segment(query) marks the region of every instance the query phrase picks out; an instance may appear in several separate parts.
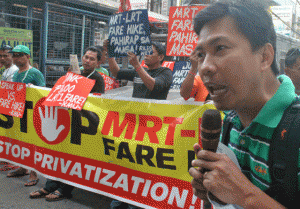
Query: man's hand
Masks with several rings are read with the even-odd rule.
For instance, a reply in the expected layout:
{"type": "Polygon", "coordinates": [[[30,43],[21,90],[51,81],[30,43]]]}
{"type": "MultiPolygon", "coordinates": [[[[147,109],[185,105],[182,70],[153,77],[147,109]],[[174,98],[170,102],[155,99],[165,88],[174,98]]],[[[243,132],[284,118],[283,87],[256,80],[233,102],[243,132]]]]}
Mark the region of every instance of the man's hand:
{"type": "MultiPolygon", "coordinates": [[[[251,198],[256,192],[258,188],[252,184],[235,164],[227,155],[223,154],[210,152],[211,151],[202,150],[197,153],[197,160],[192,161],[192,166],[207,170],[202,176],[203,180],[203,186],[211,193],[216,197],[223,202],[231,204],[236,204],[241,206],[245,203],[247,198],[251,198]]],[[[193,172],[191,175],[195,175],[193,172]]],[[[200,176],[198,173],[198,177],[200,176]]]]}
{"type": "Polygon", "coordinates": [[[109,44],[109,40],[107,39],[103,41],[103,47],[104,51],[107,51],[108,53],[109,44]]]}
{"type": "MultiPolygon", "coordinates": [[[[198,168],[191,167],[189,170],[189,174],[194,178],[191,182],[193,188],[193,192],[195,196],[196,196],[202,200],[206,202],[210,202],[209,201],[207,198],[208,192],[206,188],[204,187],[203,182],[203,178],[202,169],[198,167],[198,168]]],[[[196,154],[200,151],[201,148],[200,148],[199,144],[195,144],[194,146],[194,150],[196,154]]]]}
{"type": "Polygon", "coordinates": [[[128,56],[129,62],[134,68],[138,68],[140,65],[138,58],[135,54],[131,52],[127,52],[128,56]]]}
{"type": "Polygon", "coordinates": [[[51,105],[50,110],[50,115],[48,115],[48,106],[45,106],[45,115],[44,117],[41,108],[40,106],[39,108],[39,112],[41,120],[42,125],[41,123],[42,135],[50,142],[52,142],[56,140],[61,131],[65,129],[64,125],[60,125],[57,130],[57,117],[58,119],[57,113],[58,107],[53,107],[55,108],[55,112],[53,117],[53,108],[51,105]]]}
{"type": "Polygon", "coordinates": [[[198,54],[198,50],[194,50],[190,56],[189,58],[191,63],[191,69],[190,71],[196,74],[198,70],[198,62],[199,64],[198,60],[199,60],[198,54]]]}

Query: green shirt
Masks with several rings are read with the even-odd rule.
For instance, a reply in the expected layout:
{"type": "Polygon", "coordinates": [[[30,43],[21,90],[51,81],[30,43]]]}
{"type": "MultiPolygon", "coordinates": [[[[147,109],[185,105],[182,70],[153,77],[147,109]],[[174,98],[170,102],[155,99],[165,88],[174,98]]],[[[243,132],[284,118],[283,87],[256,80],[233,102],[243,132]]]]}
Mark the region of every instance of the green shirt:
{"type": "Polygon", "coordinates": [[[18,71],[16,72],[15,73],[13,77],[13,82],[19,82],[28,84],[30,83],[37,86],[45,86],[45,80],[43,74],[37,69],[33,67],[28,70],[20,73],[18,71]]]}
{"type": "MultiPolygon", "coordinates": [[[[289,77],[283,75],[278,77],[281,84],[279,88],[275,94],[264,106],[256,117],[247,128],[243,128],[240,120],[237,115],[233,116],[226,116],[233,122],[233,127],[230,133],[230,140],[228,147],[235,153],[243,172],[252,183],[263,191],[269,188],[271,181],[271,177],[269,172],[269,168],[267,164],[269,155],[269,151],[270,141],[273,135],[273,133],[280,121],[286,108],[297,99],[297,95],[295,93],[295,88],[289,77]]],[[[299,162],[297,167],[300,167],[299,162]]],[[[300,179],[298,179],[299,183],[300,186],[300,179]]]]}
{"type": "MultiPolygon", "coordinates": [[[[109,76],[109,74],[108,70],[102,67],[94,69],[98,72],[100,72],[108,76],[109,76]]],[[[81,66],[80,70],[84,70],[83,66],[82,68],[81,66]]]]}

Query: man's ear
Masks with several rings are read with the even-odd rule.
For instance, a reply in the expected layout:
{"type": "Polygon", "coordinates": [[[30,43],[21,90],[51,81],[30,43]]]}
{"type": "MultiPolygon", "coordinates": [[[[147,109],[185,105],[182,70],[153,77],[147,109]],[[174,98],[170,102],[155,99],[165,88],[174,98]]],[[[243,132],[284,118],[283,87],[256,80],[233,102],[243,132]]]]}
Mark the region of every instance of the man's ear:
{"type": "Polygon", "coordinates": [[[269,70],[271,68],[272,62],[273,64],[275,54],[273,46],[269,43],[265,44],[261,49],[262,57],[261,65],[262,63],[262,70],[269,70]]]}
{"type": "Polygon", "coordinates": [[[159,58],[160,64],[161,62],[164,58],[164,55],[160,54],[159,57],[159,58]]]}

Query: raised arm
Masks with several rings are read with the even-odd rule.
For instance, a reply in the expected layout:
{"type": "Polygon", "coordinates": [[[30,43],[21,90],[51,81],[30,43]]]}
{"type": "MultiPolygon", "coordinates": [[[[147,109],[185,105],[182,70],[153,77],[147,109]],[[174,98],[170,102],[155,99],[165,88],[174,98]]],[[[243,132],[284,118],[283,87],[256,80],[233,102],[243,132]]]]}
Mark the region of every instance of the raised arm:
{"type": "Polygon", "coordinates": [[[183,82],[180,88],[180,94],[183,98],[187,99],[190,98],[193,87],[194,81],[194,79],[197,73],[198,69],[198,59],[196,51],[193,51],[193,52],[190,57],[191,64],[191,68],[189,72],[183,82]]]}
{"type": "MultiPolygon", "coordinates": [[[[109,68],[111,72],[114,77],[117,77],[118,71],[119,73],[120,68],[117,63],[114,57],[110,58],[109,56],[108,60],[109,68]]],[[[109,41],[107,38],[103,43],[104,50],[105,50],[109,53],[108,49],[109,41]]]]}
{"type": "Polygon", "coordinates": [[[130,52],[128,52],[129,63],[133,66],[139,75],[146,87],[151,91],[154,89],[155,81],[155,79],[148,74],[144,69],[139,62],[137,57],[134,53],[130,52]]]}

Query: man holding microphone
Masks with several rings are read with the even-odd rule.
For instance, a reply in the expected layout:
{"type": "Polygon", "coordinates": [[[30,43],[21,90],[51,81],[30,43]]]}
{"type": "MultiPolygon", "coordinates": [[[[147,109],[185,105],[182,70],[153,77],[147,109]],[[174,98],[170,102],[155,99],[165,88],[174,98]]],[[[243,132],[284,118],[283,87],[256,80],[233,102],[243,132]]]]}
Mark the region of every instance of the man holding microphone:
{"type": "MultiPolygon", "coordinates": [[[[194,53],[198,55],[198,70],[204,84],[208,90],[217,109],[230,112],[223,121],[231,121],[232,127],[228,135],[228,146],[235,154],[241,169],[226,155],[205,150],[198,151],[199,145],[195,145],[197,159],[192,162],[192,168],[188,171],[193,178],[192,183],[195,195],[206,201],[210,199],[216,208],[284,208],[296,203],[299,192],[299,175],[293,180],[298,186],[290,201],[280,197],[291,195],[280,189],[274,192],[274,173],[270,171],[269,163],[270,157],[270,146],[279,138],[274,138],[275,130],[281,120],[286,109],[299,99],[295,93],[295,88],[291,80],[283,74],[277,78],[278,72],[275,59],[276,49],[276,36],[271,17],[266,7],[263,7],[261,2],[242,1],[238,2],[218,1],[201,10],[194,19],[195,32],[199,35],[198,43],[194,53]]],[[[299,169],[299,159],[295,166],[299,169]]],[[[299,155],[299,147],[296,154],[299,155]]]]}

